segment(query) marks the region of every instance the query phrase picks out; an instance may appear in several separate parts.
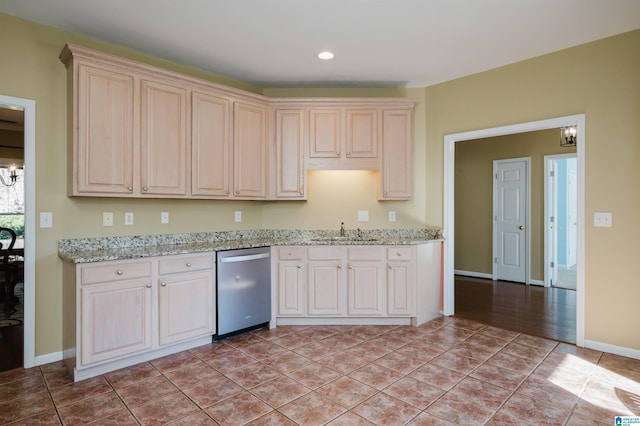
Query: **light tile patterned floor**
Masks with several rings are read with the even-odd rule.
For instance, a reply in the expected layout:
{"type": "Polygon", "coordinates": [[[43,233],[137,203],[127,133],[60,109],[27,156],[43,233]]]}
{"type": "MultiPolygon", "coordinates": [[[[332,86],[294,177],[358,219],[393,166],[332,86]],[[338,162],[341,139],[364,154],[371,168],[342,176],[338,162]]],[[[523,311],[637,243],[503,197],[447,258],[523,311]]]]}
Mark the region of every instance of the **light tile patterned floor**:
{"type": "Polygon", "coordinates": [[[439,318],[418,328],[389,326],[331,326],[285,327],[246,334],[73,384],[60,362],[30,369],[0,373],[0,423],[31,425],[164,425],[387,425],[491,424],[496,425],[613,425],[615,415],[640,415],[640,361],[586,349],[454,318],[439,318]]]}

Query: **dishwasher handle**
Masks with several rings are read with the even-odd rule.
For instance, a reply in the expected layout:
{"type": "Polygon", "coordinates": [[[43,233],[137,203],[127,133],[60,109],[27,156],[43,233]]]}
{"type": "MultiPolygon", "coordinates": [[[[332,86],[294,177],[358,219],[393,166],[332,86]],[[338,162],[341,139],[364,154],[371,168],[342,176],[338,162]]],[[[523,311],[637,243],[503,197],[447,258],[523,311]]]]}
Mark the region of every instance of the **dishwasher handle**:
{"type": "Polygon", "coordinates": [[[268,253],[258,253],[260,254],[243,255],[226,257],[222,257],[219,259],[220,263],[225,263],[242,262],[261,259],[267,258],[271,255],[268,253]]]}

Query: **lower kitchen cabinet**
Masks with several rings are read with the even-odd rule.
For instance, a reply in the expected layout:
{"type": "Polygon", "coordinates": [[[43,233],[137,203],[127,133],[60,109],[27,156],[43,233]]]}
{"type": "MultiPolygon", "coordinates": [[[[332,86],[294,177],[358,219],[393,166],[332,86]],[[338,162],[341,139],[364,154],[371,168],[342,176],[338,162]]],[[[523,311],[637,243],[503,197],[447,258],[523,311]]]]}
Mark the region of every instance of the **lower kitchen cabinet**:
{"type": "Polygon", "coordinates": [[[152,294],[150,277],[141,279],[106,282],[102,284],[91,285],[81,288],[81,309],[80,313],[81,329],[81,365],[87,365],[139,352],[150,349],[152,344],[152,334],[151,330],[152,316],[152,294]]]}
{"type": "Polygon", "coordinates": [[[294,246],[278,248],[274,261],[278,271],[274,274],[278,311],[278,324],[322,324],[322,317],[331,324],[344,323],[408,323],[419,325],[440,315],[441,271],[441,242],[415,245],[294,246]]]}
{"type": "Polygon", "coordinates": [[[76,381],[80,380],[211,342],[211,336],[215,333],[214,253],[170,256],[140,260],[115,261],[80,264],[65,263],[63,274],[64,285],[63,356],[76,381]]]}

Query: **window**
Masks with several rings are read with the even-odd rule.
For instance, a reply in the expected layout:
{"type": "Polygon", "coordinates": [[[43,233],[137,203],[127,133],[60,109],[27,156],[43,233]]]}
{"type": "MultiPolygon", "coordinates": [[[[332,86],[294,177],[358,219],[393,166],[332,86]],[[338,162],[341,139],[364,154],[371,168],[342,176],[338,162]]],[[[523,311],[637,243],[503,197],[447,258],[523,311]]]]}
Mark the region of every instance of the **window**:
{"type": "MultiPolygon", "coordinates": [[[[17,179],[15,185],[7,187],[7,186],[0,184],[0,227],[5,227],[13,229],[19,237],[24,235],[24,171],[21,167],[17,169],[17,179]]],[[[0,166],[0,175],[8,184],[11,180],[9,166],[0,166]]]]}

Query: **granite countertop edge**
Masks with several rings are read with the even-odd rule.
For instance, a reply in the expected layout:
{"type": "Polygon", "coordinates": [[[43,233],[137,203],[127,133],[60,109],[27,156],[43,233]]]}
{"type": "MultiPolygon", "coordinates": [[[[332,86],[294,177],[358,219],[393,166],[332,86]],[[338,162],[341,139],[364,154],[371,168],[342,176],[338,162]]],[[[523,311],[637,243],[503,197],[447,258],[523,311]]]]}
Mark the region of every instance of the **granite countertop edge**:
{"type": "Polygon", "coordinates": [[[341,245],[415,245],[443,241],[442,230],[438,228],[423,228],[425,229],[366,230],[360,231],[348,230],[347,235],[342,237],[334,230],[317,230],[313,231],[303,230],[269,230],[231,231],[185,234],[159,235],[124,237],[106,237],[75,239],[66,239],[58,241],[58,256],[65,261],[76,263],[89,263],[186,254],[193,254],[235,249],[271,246],[299,245],[310,246],[341,245]]]}

